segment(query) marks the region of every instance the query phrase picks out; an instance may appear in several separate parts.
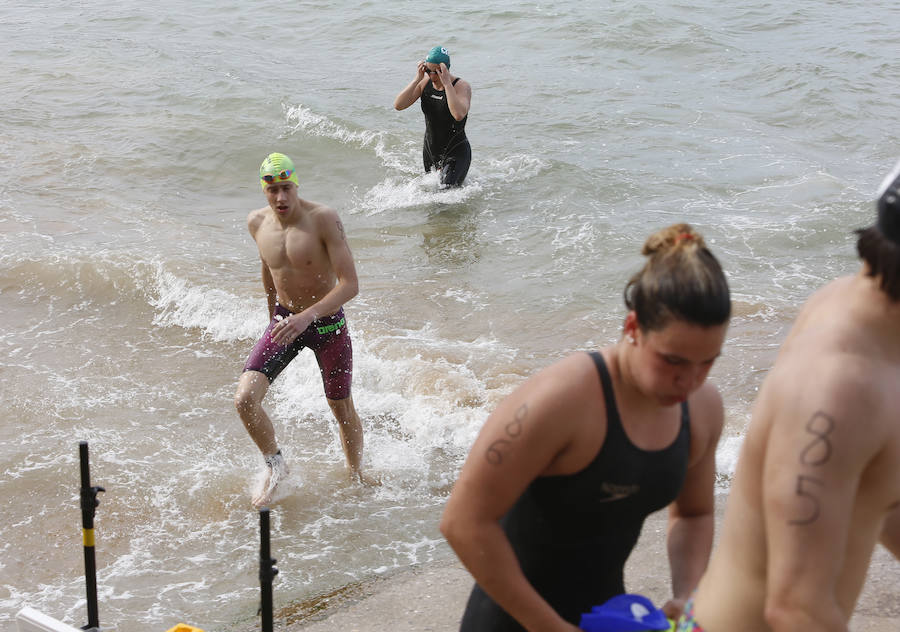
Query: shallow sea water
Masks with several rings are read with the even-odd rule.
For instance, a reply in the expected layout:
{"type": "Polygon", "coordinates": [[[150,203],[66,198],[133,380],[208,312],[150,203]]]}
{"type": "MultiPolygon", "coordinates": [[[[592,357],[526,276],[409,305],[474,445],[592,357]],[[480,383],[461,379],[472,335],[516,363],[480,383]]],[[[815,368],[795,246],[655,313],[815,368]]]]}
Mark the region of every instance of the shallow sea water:
{"type": "Polygon", "coordinates": [[[267,322],[257,254],[244,224],[248,210],[264,205],[254,174],[266,153],[283,150],[298,163],[302,196],[335,206],[347,227],[362,291],[346,308],[355,350],[354,397],[366,427],[367,465],[384,483],[375,491],[348,484],[337,436],[311,355],[300,356],[275,383],[266,402],[292,470],[291,486],[272,511],[272,549],[278,563],[276,606],[299,602],[402,568],[452,556],[436,528],[441,509],[478,427],[499,400],[534,371],[573,351],[595,348],[616,340],[624,313],[621,292],[651,231],[684,220],[701,230],[730,276],[735,314],[724,353],[711,375],[727,403],[727,429],[719,450],[721,492],[724,496],[757,387],[802,300],[830,278],[855,271],[852,230],[872,221],[874,189],[897,159],[893,27],[900,14],[894,3],[667,3],[629,0],[601,7],[573,2],[403,4],[300,2],[275,8],[233,3],[101,4],[90,0],[69,5],[13,4],[0,8],[0,82],[6,103],[0,129],[0,389],[6,422],[0,426],[0,486],[7,514],[0,554],[0,629],[12,629],[14,613],[27,603],[79,627],[85,618],[78,490],[78,440],[90,441],[94,483],[105,487],[97,513],[98,575],[103,629],[152,632],[186,621],[210,631],[246,629],[257,611],[257,518],[247,500],[262,461],[233,411],[232,395],[243,360],[267,322]],[[393,111],[393,97],[412,78],[417,60],[435,43],[450,48],[453,71],[474,86],[468,132],[473,148],[473,165],[463,189],[440,191],[434,174],[421,174],[422,117],[417,108],[393,111]]]}

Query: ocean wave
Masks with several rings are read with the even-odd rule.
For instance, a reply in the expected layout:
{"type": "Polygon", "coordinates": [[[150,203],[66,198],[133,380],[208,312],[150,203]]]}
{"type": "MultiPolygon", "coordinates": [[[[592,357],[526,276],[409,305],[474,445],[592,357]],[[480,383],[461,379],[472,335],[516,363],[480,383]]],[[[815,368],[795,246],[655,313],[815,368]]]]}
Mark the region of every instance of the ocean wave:
{"type": "MultiPolygon", "coordinates": [[[[33,296],[42,303],[57,302],[70,305],[90,301],[105,303],[112,301],[135,300],[143,294],[145,286],[136,280],[147,272],[127,256],[101,250],[94,252],[48,253],[40,257],[22,258],[20,254],[14,252],[0,257],[0,291],[14,293],[20,296],[33,296]]],[[[53,242],[52,237],[46,237],[49,244],[53,242]]]]}
{"type": "Polygon", "coordinates": [[[304,105],[284,106],[285,119],[292,132],[301,131],[309,135],[334,140],[341,144],[360,149],[371,149],[385,167],[410,175],[420,173],[421,155],[420,141],[411,141],[407,139],[395,138],[383,131],[359,130],[351,129],[350,125],[336,121],[328,117],[314,112],[304,105]]]}
{"type": "Polygon", "coordinates": [[[252,340],[260,335],[266,324],[264,298],[238,295],[220,288],[193,281],[171,270],[176,264],[159,259],[136,261],[129,255],[107,251],[89,253],[81,252],[49,254],[41,258],[19,260],[11,255],[0,258],[0,292],[34,297],[33,303],[43,310],[55,309],[62,310],[77,306],[83,311],[100,310],[109,305],[134,305],[137,313],[149,307],[154,312],[151,316],[153,326],[200,329],[214,341],[252,340]]]}
{"type": "Polygon", "coordinates": [[[154,292],[149,302],[157,311],[152,323],[161,327],[179,327],[189,329],[197,328],[216,341],[250,340],[258,338],[267,325],[265,300],[261,298],[242,297],[216,287],[194,283],[167,270],[162,266],[156,266],[154,273],[154,292]]]}
{"type": "Polygon", "coordinates": [[[384,137],[384,133],[365,130],[352,130],[347,126],[322,115],[315,113],[307,107],[300,105],[291,106],[283,105],[286,120],[293,131],[301,130],[310,135],[333,139],[343,144],[349,144],[359,147],[367,147],[372,146],[377,147],[384,137]]]}

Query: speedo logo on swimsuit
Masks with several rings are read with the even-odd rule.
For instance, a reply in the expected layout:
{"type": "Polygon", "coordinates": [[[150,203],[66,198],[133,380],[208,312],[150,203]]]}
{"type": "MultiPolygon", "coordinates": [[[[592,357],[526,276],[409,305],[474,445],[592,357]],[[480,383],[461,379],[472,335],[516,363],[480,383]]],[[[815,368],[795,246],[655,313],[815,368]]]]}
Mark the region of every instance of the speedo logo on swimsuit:
{"type": "Polygon", "coordinates": [[[341,318],[341,320],[336,323],[329,325],[318,327],[316,329],[317,333],[324,334],[331,333],[343,327],[345,323],[345,318],[341,318]]]}
{"type": "Polygon", "coordinates": [[[442,95],[435,95],[434,94],[430,95],[431,98],[439,100],[443,100],[444,96],[442,95]]]}
{"type": "Polygon", "coordinates": [[[626,498],[640,491],[640,486],[635,484],[633,485],[621,485],[607,482],[603,482],[600,486],[601,491],[608,495],[608,497],[596,499],[599,502],[609,502],[626,498]]]}

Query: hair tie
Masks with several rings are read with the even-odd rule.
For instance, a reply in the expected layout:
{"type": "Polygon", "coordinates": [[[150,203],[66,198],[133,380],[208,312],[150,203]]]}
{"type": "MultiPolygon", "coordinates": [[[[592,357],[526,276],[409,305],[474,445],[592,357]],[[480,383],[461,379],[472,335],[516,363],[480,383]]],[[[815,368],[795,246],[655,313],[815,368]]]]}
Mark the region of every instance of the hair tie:
{"type": "Polygon", "coordinates": [[[695,237],[690,233],[681,233],[676,236],[674,241],[676,244],[684,240],[693,241],[695,237]]]}

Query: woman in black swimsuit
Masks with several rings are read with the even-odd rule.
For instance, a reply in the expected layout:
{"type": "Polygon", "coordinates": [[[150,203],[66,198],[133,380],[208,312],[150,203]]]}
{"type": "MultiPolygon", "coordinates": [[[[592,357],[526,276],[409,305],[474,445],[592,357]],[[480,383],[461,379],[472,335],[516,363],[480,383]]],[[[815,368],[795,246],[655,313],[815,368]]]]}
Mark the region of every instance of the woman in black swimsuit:
{"type": "Polygon", "coordinates": [[[648,261],[625,287],[626,314],[621,340],[596,352],[573,354],[540,371],[503,400],[486,421],[464,465],[444,511],[440,529],[476,581],[460,626],[464,632],[538,630],[576,632],[581,614],[625,591],[623,574],[625,564],[648,514],[668,506],[668,547],[673,596],[662,608],[668,617],[677,618],[704,570],[711,551],[714,521],[715,452],[723,423],[723,403],[715,386],[705,380],[724,342],[731,310],[730,295],[724,272],[699,235],[687,224],[675,224],[649,237],[642,250],[648,261]]]}
{"type": "Polygon", "coordinates": [[[471,87],[469,83],[449,73],[450,59],[446,48],[437,46],[430,50],[425,60],[418,62],[416,76],[395,98],[394,107],[398,110],[404,110],[420,99],[426,125],[423,153],[424,170],[440,169],[441,183],[447,186],[460,186],[468,171],[471,159],[471,148],[465,133],[465,127],[471,99],[471,87]]]}

